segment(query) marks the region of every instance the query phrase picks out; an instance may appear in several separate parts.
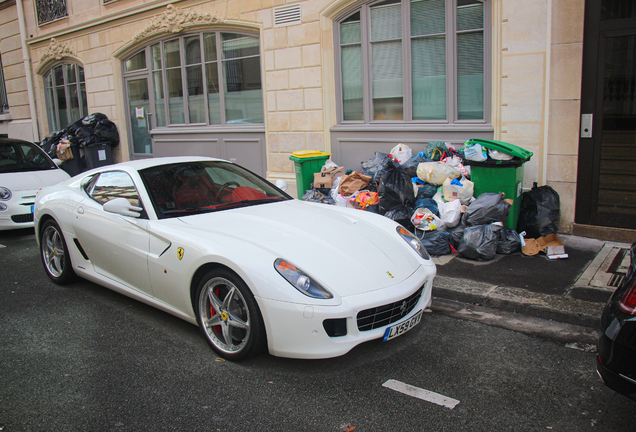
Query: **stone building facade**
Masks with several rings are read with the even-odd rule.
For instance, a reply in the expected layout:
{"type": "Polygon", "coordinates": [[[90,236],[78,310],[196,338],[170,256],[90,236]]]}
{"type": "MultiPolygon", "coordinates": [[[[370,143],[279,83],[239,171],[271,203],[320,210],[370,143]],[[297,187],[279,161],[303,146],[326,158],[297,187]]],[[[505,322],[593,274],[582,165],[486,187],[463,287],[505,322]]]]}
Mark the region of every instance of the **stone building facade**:
{"type": "MultiPolygon", "coordinates": [[[[439,140],[459,145],[472,136],[514,143],[535,153],[525,167],[524,189],[535,183],[550,185],[561,194],[561,231],[571,233],[575,229],[579,175],[590,167],[579,165],[581,96],[583,73],[585,10],[595,0],[440,0],[448,14],[460,13],[460,7],[477,5],[483,13],[483,82],[483,112],[472,120],[462,121],[461,102],[448,102],[446,109],[450,117],[443,121],[416,121],[414,95],[403,96],[404,116],[392,122],[368,112],[383,90],[364,73],[363,90],[359,121],[347,122],[344,113],[349,82],[343,85],[344,22],[362,26],[362,50],[375,49],[372,30],[365,46],[365,30],[375,25],[376,6],[403,5],[401,23],[410,27],[417,2],[376,2],[353,0],[220,0],[214,1],[66,0],[64,13],[44,23],[38,13],[38,0],[0,0],[0,50],[10,111],[0,118],[2,134],[39,141],[51,132],[51,94],[45,79],[58,64],[77,64],[83,71],[85,101],[78,95],[80,110],[104,113],[117,124],[123,142],[116,149],[116,160],[176,154],[203,154],[236,160],[272,180],[283,179],[291,183],[290,191],[294,191],[294,167],[288,156],[295,150],[314,149],[332,152],[334,161],[355,170],[360,162],[403,141],[418,152],[428,141],[439,140]],[[150,64],[141,72],[130,64],[136,58],[153,62],[155,47],[162,47],[165,63],[156,69],[169,76],[168,42],[180,37],[182,74],[189,74],[188,42],[205,43],[211,31],[222,41],[221,50],[233,39],[235,53],[253,53],[260,66],[260,83],[252,83],[262,101],[262,120],[230,113],[230,98],[225,101],[225,112],[215,124],[192,120],[200,109],[209,119],[214,108],[186,104],[179,114],[188,125],[170,125],[172,114],[159,114],[173,106],[149,84],[155,103],[136,113],[130,96],[141,81],[143,90],[155,75],[150,64]],[[151,147],[134,146],[135,129],[150,136],[151,147]],[[32,74],[32,99],[35,106],[30,108],[27,74],[32,74]],[[22,34],[19,25],[20,8],[25,19],[22,34]],[[291,23],[279,15],[291,12],[291,23]]],[[[221,94],[229,97],[233,89],[228,70],[219,67],[221,94]]],[[[190,94],[192,100],[202,94],[184,78],[183,95],[190,94]]],[[[404,88],[416,81],[416,72],[405,67],[404,88]]],[[[447,68],[461,64],[462,59],[449,60],[453,47],[447,49],[447,68]]],[[[461,40],[459,24],[454,35],[447,29],[446,40],[461,40]]],[[[451,98],[462,92],[451,83],[446,92],[451,98]]],[[[404,58],[415,63],[415,52],[403,50],[404,58]]],[[[402,45],[415,45],[415,37],[403,36],[402,45]]],[[[210,98],[212,75],[208,75],[205,97],[210,98]]],[[[461,73],[448,70],[448,75],[459,82],[461,73]]],[[[240,92],[242,97],[250,98],[257,93],[240,92]]],[[[426,27],[432,18],[424,17],[421,25],[426,27]]],[[[585,220],[578,225],[595,225],[585,220]]],[[[212,65],[209,58],[199,62],[212,65]]],[[[223,55],[233,57],[228,48],[223,55]]]]}

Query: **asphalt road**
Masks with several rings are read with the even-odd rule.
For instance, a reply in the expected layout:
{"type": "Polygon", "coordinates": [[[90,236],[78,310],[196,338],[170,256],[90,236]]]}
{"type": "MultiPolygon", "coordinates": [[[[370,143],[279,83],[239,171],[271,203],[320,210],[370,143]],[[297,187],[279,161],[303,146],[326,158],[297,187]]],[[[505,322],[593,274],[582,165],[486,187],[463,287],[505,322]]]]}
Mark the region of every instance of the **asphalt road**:
{"type": "Polygon", "coordinates": [[[636,423],[636,404],[604,387],[595,373],[595,354],[570,348],[543,338],[435,313],[427,313],[417,327],[394,341],[366,343],[341,358],[316,361],[282,359],[264,355],[239,363],[219,361],[193,325],[86,281],[60,288],[49,281],[42,269],[33,233],[29,231],[0,232],[0,371],[0,430],[9,431],[346,431],[482,431],[501,430],[530,431],[633,431],[636,423]],[[383,387],[391,379],[459,401],[452,409],[383,387]]]}

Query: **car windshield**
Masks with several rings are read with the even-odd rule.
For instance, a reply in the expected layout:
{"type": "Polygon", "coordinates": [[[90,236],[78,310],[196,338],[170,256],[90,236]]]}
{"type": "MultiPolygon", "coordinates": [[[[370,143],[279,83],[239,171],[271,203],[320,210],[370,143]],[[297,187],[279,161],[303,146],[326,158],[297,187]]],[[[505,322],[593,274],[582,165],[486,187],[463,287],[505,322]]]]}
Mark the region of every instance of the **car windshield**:
{"type": "Polygon", "coordinates": [[[202,213],[211,212],[292,199],[292,198],[262,178],[239,166],[225,161],[194,161],[156,166],[139,171],[140,175],[149,194],[156,212],[160,219],[202,213]]]}
{"type": "Polygon", "coordinates": [[[45,170],[57,169],[57,167],[47,155],[35,144],[23,141],[13,140],[0,140],[0,173],[12,173],[45,170]]]}

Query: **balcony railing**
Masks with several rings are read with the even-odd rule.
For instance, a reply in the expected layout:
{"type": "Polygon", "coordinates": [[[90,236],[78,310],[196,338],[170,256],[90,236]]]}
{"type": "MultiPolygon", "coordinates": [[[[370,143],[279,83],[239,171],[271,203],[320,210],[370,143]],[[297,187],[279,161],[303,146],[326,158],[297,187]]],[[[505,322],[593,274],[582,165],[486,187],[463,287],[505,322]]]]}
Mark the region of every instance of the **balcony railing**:
{"type": "Polygon", "coordinates": [[[38,24],[40,25],[57,20],[57,19],[68,16],[67,11],[66,4],[66,0],[36,0],[36,4],[38,19],[38,24]]]}

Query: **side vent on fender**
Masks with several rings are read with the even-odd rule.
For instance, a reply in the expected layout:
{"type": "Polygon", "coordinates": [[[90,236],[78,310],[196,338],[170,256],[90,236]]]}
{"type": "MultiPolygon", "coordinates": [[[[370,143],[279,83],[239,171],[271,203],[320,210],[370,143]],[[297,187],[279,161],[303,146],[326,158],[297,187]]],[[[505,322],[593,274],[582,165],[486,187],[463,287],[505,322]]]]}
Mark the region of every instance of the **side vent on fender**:
{"type": "Polygon", "coordinates": [[[80,253],[86,261],[90,261],[89,257],[87,255],[81,246],[77,238],[74,238],[73,241],[80,253]]]}

